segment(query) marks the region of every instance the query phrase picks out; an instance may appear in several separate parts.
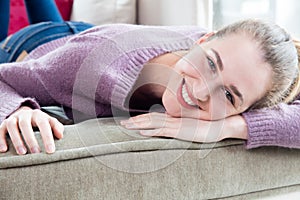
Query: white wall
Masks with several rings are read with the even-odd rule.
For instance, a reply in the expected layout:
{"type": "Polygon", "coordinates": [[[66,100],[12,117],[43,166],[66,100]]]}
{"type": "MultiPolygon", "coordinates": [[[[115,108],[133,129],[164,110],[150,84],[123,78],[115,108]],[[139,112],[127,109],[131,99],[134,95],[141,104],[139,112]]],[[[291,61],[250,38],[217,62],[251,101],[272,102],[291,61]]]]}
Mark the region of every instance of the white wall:
{"type": "Polygon", "coordinates": [[[229,0],[211,0],[214,2],[214,6],[213,11],[214,11],[213,18],[213,28],[216,29],[240,19],[247,18],[260,18],[270,20],[275,22],[286,29],[292,35],[299,38],[300,36],[300,22],[298,19],[300,16],[299,14],[300,10],[300,0],[229,0]]]}
{"type": "Polygon", "coordinates": [[[298,38],[299,40],[300,36],[300,19],[299,21],[300,15],[300,1],[298,0],[276,0],[276,22],[283,27],[294,36],[298,38]]]}

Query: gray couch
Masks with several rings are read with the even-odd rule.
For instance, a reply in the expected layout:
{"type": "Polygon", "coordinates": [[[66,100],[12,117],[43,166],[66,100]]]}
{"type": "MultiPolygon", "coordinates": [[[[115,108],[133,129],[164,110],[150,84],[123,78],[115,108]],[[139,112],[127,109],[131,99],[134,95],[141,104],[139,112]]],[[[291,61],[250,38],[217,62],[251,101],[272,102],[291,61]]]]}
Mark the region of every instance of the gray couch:
{"type": "MultiPolygon", "coordinates": [[[[250,150],[244,149],[244,140],[226,140],[218,143],[202,144],[163,138],[150,138],[142,137],[134,131],[128,131],[119,126],[119,118],[104,118],[90,120],[74,125],[67,125],[64,134],[64,139],[55,141],[57,149],[56,153],[49,155],[43,153],[17,156],[11,144],[8,152],[0,155],[0,199],[152,199],[261,199],[265,197],[277,197],[281,199],[290,199],[290,195],[300,191],[300,161],[299,156],[300,150],[295,150],[273,147],[267,147],[250,150]]],[[[201,18],[195,8],[202,2],[204,9],[208,0],[191,0],[185,1],[177,0],[173,5],[185,13],[183,18],[177,15],[177,12],[163,8],[176,0],[83,0],[75,0],[74,12],[72,16],[73,20],[105,20],[98,23],[107,23],[122,22],[126,23],[161,24],[165,25],[179,23],[190,24],[195,22],[202,23],[199,19],[205,19],[205,12],[201,18]],[[85,12],[95,10],[101,16],[95,17],[93,12],[85,12]],[[101,9],[98,2],[102,2],[105,8],[101,9]],[[160,8],[165,12],[159,12],[156,8],[160,8]],[[97,1],[97,5],[90,5],[97,1]],[[128,21],[117,21],[119,19],[128,21]],[[185,3],[182,7],[180,3],[185,3]]],[[[41,145],[40,134],[36,132],[38,138],[41,145]]]]}
{"type": "MultiPolygon", "coordinates": [[[[145,138],[133,131],[124,130],[119,124],[119,118],[104,118],[90,120],[74,125],[67,125],[63,140],[56,140],[57,152],[51,155],[42,153],[17,156],[11,144],[8,154],[0,154],[0,199],[152,199],[253,199],[286,194],[300,190],[300,167],[299,150],[295,150],[273,147],[268,147],[251,150],[245,150],[243,140],[228,140],[217,143],[204,144],[187,142],[173,139],[161,138],[145,138]]],[[[41,143],[41,139],[37,131],[37,137],[41,143]]]]}

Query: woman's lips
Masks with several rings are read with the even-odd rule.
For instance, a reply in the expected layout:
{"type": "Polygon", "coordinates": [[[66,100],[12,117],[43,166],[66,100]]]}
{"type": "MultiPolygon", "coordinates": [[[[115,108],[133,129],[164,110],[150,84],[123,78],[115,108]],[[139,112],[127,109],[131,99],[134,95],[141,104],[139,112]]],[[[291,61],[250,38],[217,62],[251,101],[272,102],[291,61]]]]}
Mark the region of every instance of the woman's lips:
{"type": "Polygon", "coordinates": [[[192,96],[185,82],[185,79],[183,79],[182,84],[181,82],[179,89],[178,87],[177,95],[177,99],[180,104],[184,107],[189,109],[193,109],[198,108],[199,110],[199,106],[195,103],[198,101],[194,98],[192,96]]]}

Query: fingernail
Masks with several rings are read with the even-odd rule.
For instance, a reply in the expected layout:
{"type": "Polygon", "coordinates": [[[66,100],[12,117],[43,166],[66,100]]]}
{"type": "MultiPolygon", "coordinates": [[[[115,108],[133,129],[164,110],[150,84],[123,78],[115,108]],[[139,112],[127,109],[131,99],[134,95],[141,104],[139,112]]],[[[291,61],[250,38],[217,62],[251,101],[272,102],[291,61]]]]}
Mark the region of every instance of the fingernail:
{"type": "Polygon", "coordinates": [[[47,146],[48,148],[46,149],[48,149],[47,153],[54,153],[55,151],[55,146],[51,144],[47,146]]]}
{"type": "Polygon", "coordinates": [[[121,126],[122,125],[126,125],[124,124],[128,123],[128,120],[124,120],[120,121],[121,126]]]}
{"type": "Polygon", "coordinates": [[[145,130],[140,130],[140,134],[144,136],[154,136],[155,134],[153,132],[145,130]]]}
{"type": "Polygon", "coordinates": [[[17,150],[18,154],[23,154],[21,155],[26,154],[26,149],[25,148],[21,146],[22,147],[18,147],[17,150]]]}
{"type": "Polygon", "coordinates": [[[147,132],[143,131],[145,130],[141,130],[139,131],[141,135],[147,135],[147,132]]]}
{"type": "Polygon", "coordinates": [[[40,153],[40,149],[38,147],[34,147],[30,149],[31,151],[31,153],[40,153]]]}
{"type": "Polygon", "coordinates": [[[137,127],[133,124],[126,124],[125,127],[130,129],[131,128],[135,128],[137,127]]]}
{"type": "Polygon", "coordinates": [[[7,148],[5,145],[1,144],[0,147],[0,152],[6,152],[7,148]]]}

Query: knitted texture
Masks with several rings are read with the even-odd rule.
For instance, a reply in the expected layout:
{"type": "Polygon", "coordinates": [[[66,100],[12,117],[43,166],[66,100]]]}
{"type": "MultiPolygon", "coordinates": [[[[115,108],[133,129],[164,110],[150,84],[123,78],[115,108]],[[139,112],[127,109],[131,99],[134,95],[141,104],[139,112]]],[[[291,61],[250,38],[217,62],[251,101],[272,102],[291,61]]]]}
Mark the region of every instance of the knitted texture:
{"type": "Polygon", "coordinates": [[[125,101],[137,78],[144,64],[153,58],[167,52],[189,49],[199,37],[200,37],[206,32],[198,27],[185,26],[177,27],[166,27],[116,24],[114,25],[105,25],[92,28],[79,34],[47,43],[34,50],[24,62],[16,63],[2,64],[0,68],[0,89],[1,93],[0,112],[0,122],[9,115],[23,103],[32,104],[32,108],[38,108],[37,104],[42,106],[57,105],[62,105],[70,118],[77,118],[77,116],[72,115],[71,108],[85,115],[85,119],[103,116],[112,116],[112,111],[111,107],[122,110],[126,110],[125,101]],[[29,102],[27,98],[32,98],[29,102]]]}
{"type": "Polygon", "coordinates": [[[243,113],[243,115],[248,125],[248,139],[246,143],[246,146],[248,149],[263,146],[279,146],[293,148],[300,148],[300,110],[300,100],[295,100],[292,105],[283,104],[279,104],[277,107],[269,108],[243,113]]]}

